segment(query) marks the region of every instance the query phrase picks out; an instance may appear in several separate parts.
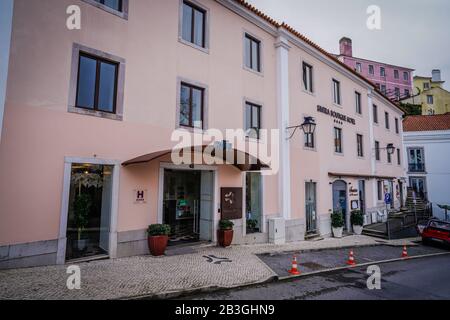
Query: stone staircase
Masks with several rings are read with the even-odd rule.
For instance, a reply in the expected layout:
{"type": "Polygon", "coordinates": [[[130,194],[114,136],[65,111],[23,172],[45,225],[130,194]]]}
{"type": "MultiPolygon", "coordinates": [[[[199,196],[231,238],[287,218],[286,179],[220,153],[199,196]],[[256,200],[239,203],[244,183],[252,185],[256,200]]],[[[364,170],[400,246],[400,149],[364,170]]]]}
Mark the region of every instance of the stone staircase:
{"type": "Polygon", "coordinates": [[[413,189],[408,189],[407,199],[405,204],[405,208],[398,212],[390,212],[386,222],[372,224],[364,227],[363,234],[366,235],[386,239],[398,239],[417,236],[416,225],[422,221],[427,221],[432,215],[431,204],[419,197],[416,197],[416,204],[414,204],[413,195],[413,189]]]}
{"type": "Polygon", "coordinates": [[[413,190],[412,188],[408,188],[407,198],[406,201],[405,205],[408,209],[410,211],[415,213],[419,222],[422,221],[427,220],[432,217],[431,207],[430,203],[418,196],[416,196],[416,204],[414,204],[413,195],[413,190]]]}

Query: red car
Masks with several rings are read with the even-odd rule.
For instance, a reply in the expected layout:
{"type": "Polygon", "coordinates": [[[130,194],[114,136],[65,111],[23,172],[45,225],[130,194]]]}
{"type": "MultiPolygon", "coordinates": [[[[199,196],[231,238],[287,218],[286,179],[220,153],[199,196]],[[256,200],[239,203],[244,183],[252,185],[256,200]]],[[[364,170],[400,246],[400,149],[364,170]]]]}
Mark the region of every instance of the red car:
{"type": "Polygon", "coordinates": [[[434,241],[450,245],[450,223],[441,220],[431,219],[427,224],[423,230],[421,234],[423,244],[427,244],[434,241]]]}

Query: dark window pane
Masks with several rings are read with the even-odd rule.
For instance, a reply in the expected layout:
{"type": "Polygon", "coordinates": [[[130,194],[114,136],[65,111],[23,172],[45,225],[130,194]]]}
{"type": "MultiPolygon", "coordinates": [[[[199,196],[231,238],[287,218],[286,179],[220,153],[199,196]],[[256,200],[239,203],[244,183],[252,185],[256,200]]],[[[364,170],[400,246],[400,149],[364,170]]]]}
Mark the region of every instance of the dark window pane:
{"type": "Polygon", "coordinates": [[[87,57],[81,56],[80,57],[78,87],[77,106],[80,107],[93,109],[95,102],[95,94],[96,72],[96,67],[97,63],[96,60],[87,57]]]}
{"type": "Polygon", "coordinates": [[[183,11],[182,32],[182,38],[187,41],[192,42],[192,29],[193,9],[189,6],[185,4],[183,4],[183,11]]]}
{"type": "Polygon", "coordinates": [[[121,0],[97,0],[101,3],[117,11],[122,11],[121,4],[121,0]]]}
{"type": "Polygon", "coordinates": [[[109,63],[101,62],[100,65],[100,75],[99,94],[98,109],[102,111],[110,112],[114,112],[115,106],[114,107],[115,101],[115,91],[117,66],[109,63]]]}
{"type": "Polygon", "coordinates": [[[194,31],[194,43],[199,46],[204,47],[204,13],[197,10],[195,10],[195,15],[194,22],[195,20],[194,31]]]}
{"type": "Polygon", "coordinates": [[[246,130],[251,129],[252,125],[252,110],[251,105],[247,104],[246,107],[246,111],[245,109],[246,115],[245,113],[246,126],[245,128],[246,130]]]}
{"type": "Polygon", "coordinates": [[[251,41],[247,36],[245,39],[245,63],[246,67],[251,68],[251,41]]]}
{"type": "Polygon", "coordinates": [[[203,91],[198,89],[191,89],[193,90],[192,95],[192,122],[193,120],[192,126],[196,127],[197,128],[202,128],[202,101],[203,91]]]}
{"type": "Polygon", "coordinates": [[[181,86],[180,108],[180,125],[189,126],[190,124],[190,88],[185,86],[181,86]]]}
{"type": "Polygon", "coordinates": [[[255,71],[260,71],[259,62],[259,43],[255,41],[253,41],[252,44],[252,69],[257,70],[255,71]]]}

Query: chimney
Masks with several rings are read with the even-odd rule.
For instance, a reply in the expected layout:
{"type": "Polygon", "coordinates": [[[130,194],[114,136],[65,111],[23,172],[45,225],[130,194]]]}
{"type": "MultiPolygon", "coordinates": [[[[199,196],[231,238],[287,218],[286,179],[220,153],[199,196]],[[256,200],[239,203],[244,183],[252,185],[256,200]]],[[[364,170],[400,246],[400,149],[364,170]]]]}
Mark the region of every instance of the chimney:
{"type": "Polygon", "coordinates": [[[432,71],[432,81],[435,82],[441,82],[441,71],[439,69],[435,69],[433,70],[432,71]]]}
{"type": "Polygon", "coordinates": [[[352,41],[350,38],[344,37],[340,39],[339,45],[340,43],[340,55],[348,56],[351,57],[353,56],[352,51],[352,41]]]}

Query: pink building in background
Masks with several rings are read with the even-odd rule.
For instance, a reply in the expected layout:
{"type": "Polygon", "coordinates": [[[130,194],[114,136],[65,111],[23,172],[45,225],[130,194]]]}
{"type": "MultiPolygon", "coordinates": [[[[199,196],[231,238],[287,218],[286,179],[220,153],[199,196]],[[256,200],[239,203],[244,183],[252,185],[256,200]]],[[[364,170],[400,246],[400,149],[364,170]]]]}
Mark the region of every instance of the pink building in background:
{"type": "Polygon", "coordinates": [[[352,40],[344,36],[340,41],[340,54],[337,56],[339,60],[353,69],[374,83],[380,91],[387,95],[391,100],[399,100],[410,96],[413,91],[413,84],[412,77],[413,69],[365,59],[354,57],[352,47],[352,40]]]}

